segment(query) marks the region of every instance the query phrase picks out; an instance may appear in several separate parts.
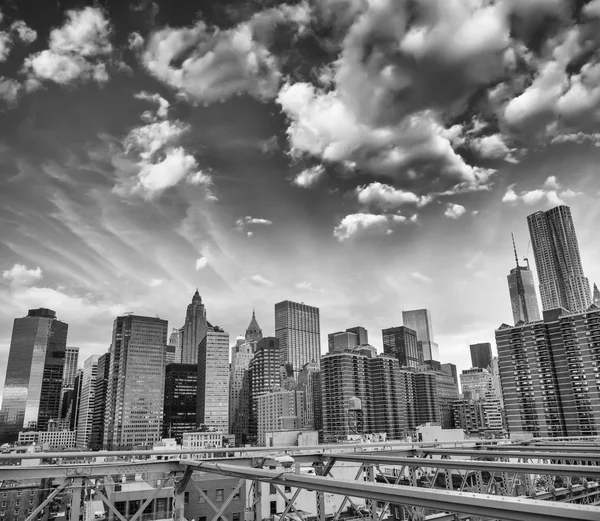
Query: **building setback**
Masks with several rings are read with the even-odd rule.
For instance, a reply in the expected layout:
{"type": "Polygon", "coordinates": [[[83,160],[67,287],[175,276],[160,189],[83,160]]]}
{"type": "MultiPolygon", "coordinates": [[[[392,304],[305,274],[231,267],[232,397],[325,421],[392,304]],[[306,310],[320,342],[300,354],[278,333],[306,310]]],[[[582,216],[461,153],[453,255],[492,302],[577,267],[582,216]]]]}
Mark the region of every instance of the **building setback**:
{"type": "Polygon", "coordinates": [[[592,436],[600,433],[600,351],[600,310],[594,304],[585,312],[572,314],[562,308],[544,312],[544,321],[512,327],[503,323],[496,331],[500,376],[508,428],[511,433],[524,432],[543,437],[572,436],[592,436]]]}
{"type": "Polygon", "coordinates": [[[163,402],[165,363],[165,348],[167,340],[167,321],[159,318],[140,316],[131,314],[115,318],[113,325],[113,336],[110,351],[110,363],[105,416],[104,447],[110,450],[129,449],[140,446],[150,446],[161,439],[161,426],[163,414],[163,402]]]}
{"type": "Polygon", "coordinates": [[[282,354],[282,361],[291,365],[296,375],[307,362],[318,362],[321,354],[319,308],[289,301],[284,301],[275,304],[275,336],[279,339],[279,343],[282,354]]]}
{"type": "Polygon", "coordinates": [[[19,431],[24,430],[47,430],[49,420],[59,418],[61,394],[63,378],[68,325],[56,319],[56,313],[52,310],[41,308],[30,310],[25,318],[16,318],[14,322],[7,365],[0,421],[0,443],[17,441],[19,431]]]}
{"type": "Polygon", "coordinates": [[[174,438],[178,444],[182,443],[183,433],[195,431],[197,423],[197,401],[198,369],[196,364],[178,364],[174,363],[166,365],[165,374],[164,399],[162,430],[162,438],[174,438]]]}

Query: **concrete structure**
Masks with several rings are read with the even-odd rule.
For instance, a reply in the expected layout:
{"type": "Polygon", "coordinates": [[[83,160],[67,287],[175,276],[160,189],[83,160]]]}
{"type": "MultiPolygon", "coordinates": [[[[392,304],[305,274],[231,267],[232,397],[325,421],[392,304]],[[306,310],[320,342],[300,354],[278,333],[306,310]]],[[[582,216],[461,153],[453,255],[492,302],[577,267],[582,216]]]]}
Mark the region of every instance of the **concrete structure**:
{"type": "Polygon", "coordinates": [[[198,369],[196,364],[168,364],[165,369],[164,402],[163,411],[162,434],[163,438],[173,438],[181,444],[184,432],[192,432],[196,430],[197,422],[197,401],[198,369]]]}
{"type": "Polygon", "coordinates": [[[14,320],[7,365],[0,419],[0,443],[17,441],[19,431],[24,430],[47,430],[49,420],[59,418],[61,391],[63,384],[64,367],[68,325],[56,319],[56,313],[48,308],[29,309],[28,316],[14,320]]]}
{"type": "Polygon", "coordinates": [[[417,337],[416,331],[404,326],[382,329],[383,343],[383,349],[385,354],[397,358],[401,367],[417,367],[422,364],[424,360],[423,355],[423,350],[419,347],[417,337]]]}
{"type": "Polygon", "coordinates": [[[408,310],[402,312],[403,318],[403,325],[415,331],[417,335],[417,340],[423,353],[423,360],[439,360],[439,346],[434,342],[431,315],[429,309],[418,309],[416,310],[408,310]]]}
{"type": "Polygon", "coordinates": [[[168,345],[166,346],[165,347],[165,364],[168,365],[174,363],[176,363],[176,349],[177,349],[175,345],[168,345]]]}
{"type": "Polygon", "coordinates": [[[187,520],[195,519],[197,521],[210,521],[216,513],[207,501],[211,501],[217,508],[221,508],[227,499],[232,496],[230,503],[224,508],[223,515],[228,521],[244,521],[247,492],[247,486],[244,480],[238,490],[237,487],[240,479],[199,472],[195,472],[185,490],[184,495],[184,514],[187,520]]]}
{"type": "Polygon", "coordinates": [[[573,313],[585,311],[592,302],[589,283],[584,274],[581,261],[577,237],[570,209],[568,206],[561,205],[544,212],[539,211],[527,216],[528,223],[538,276],[542,305],[544,311],[560,308],[564,308],[573,313]]]}
{"type": "Polygon", "coordinates": [[[74,381],[78,366],[79,347],[71,347],[67,346],[65,350],[65,359],[63,373],[63,381],[62,385],[59,409],[59,419],[68,419],[70,416],[70,407],[72,404],[68,402],[72,397],[74,381]]]}
{"type": "Polygon", "coordinates": [[[115,318],[113,326],[113,337],[110,350],[110,363],[105,414],[104,447],[108,449],[122,449],[143,446],[150,446],[161,439],[161,425],[163,417],[163,403],[165,364],[165,347],[167,339],[167,321],[159,318],[139,316],[131,314],[115,318]]]}
{"type": "Polygon", "coordinates": [[[590,436],[600,434],[600,375],[597,370],[600,362],[600,310],[594,305],[585,312],[572,314],[560,309],[545,312],[543,321],[513,327],[503,324],[496,331],[500,375],[509,434],[524,432],[537,436],[590,436]]]}
{"type": "Polygon", "coordinates": [[[305,397],[303,391],[279,389],[262,395],[257,398],[257,442],[259,446],[266,446],[266,440],[265,436],[266,432],[286,430],[295,430],[301,428],[304,422],[302,416],[305,409],[305,397]]]}
{"type": "Polygon", "coordinates": [[[491,344],[488,342],[484,343],[470,344],[470,350],[472,365],[472,367],[477,368],[487,369],[491,366],[492,358],[492,353],[491,344]]]}
{"type": "Polygon", "coordinates": [[[24,521],[42,502],[48,494],[48,491],[44,490],[50,480],[43,479],[29,479],[18,482],[7,480],[0,481],[0,518],[3,521],[24,521]]]}
{"type": "Polygon", "coordinates": [[[90,444],[93,427],[93,422],[95,398],[95,385],[97,376],[98,364],[98,355],[93,355],[84,362],[81,385],[81,393],[79,405],[79,410],[77,426],[77,448],[84,449],[90,448],[90,444]]]}
{"type": "MultiPolygon", "coordinates": [[[[220,448],[225,446],[225,433],[221,431],[197,431],[195,432],[187,432],[182,435],[182,450],[211,449],[220,448]]],[[[220,455],[217,453],[202,453],[200,454],[194,454],[190,456],[195,459],[211,459],[220,455]]]]}
{"type": "Polygon", "coordinates": [[[593,291],[593,302],[596,306],[600,307],[600,291],[597,286],[598,285],[594,284],[593,291]]]}
{"type": "Polygon", "coordinates": [[[77,443],[77,431],[69,430],[52,430],[43,432],[37,431],[20,432],[18,440],[19,445],[38,445],[45,450],[54,451],[58,450],[71,449],[75,448],[77,443]]]}
{"type": "Polygon", "coordinates": [[[275,304],[275,335],[278,339],[282,355],[282,362],[291,364],[296,375],[307,362],[319,362],[321,353],[319,309],[305,304],[288,301],[284,301],[275,304]]]}
{"type": "Polygon", "coordinates": [[[181,363],[188,364],[198,364],[198,347],[206,335],[208,325],[206,317],[206,311],[197,289],[193,297],[192,302],[188,305],[183,329],[181,363]]]}
{"type": "Polygon", "coordinates": [[[198,377],[197,400],[197,413],[196,420],[198,429],[202,426],[212,429],[228,432],[229,424],[229,334],[219,327],[215,326],[208,328],[204,337],[198,347],[198,377]]]}
{"type": "Polygon", "coordinates": [[[265,447],[287,447],[296,446],[300,447],[304,446],[313,447],[319,444],[319,435],[317,431],[303,430],[279,430],[281,431],[265,432],[265,447]]]}

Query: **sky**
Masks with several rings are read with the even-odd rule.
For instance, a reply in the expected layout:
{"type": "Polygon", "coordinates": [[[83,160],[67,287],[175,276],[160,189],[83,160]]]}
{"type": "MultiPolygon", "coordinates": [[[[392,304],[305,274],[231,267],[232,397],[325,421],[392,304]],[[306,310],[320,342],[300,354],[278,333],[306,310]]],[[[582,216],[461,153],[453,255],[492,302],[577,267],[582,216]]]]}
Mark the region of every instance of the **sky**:
{"type": "Polygon", "coordinates": [[[514,233],[519,256],[532,258],[526,216],[565,203],[572,208],[585,272],[591,282],[600,281],[597,222],[600,216],[600,0],[307,0],[283,2],[260,0],[98,2],[7,0],[0,13],[0,386],[4,379],[13,321],[31,308],[50,307],[69,325],[68,344],[81,347],[80,362],[109,348],[114,317],[127,311],[169,320],[169,327],[182,327],[187,305],[198,287],[210,322],[230,332],[231,344],[246,330],[254,307],[264,335],[274,335],[274,303],[287,299],[320,307],[323,353],[328,333],[359,325],[368,328],[370,342],[382,351],[381,329],[402,324],[402,309],[430,308],[441,360],[470,368],[469,343],[493,341],[495,327],[512,321],[506,276],[515,263],[510,234],[514,233]]]}

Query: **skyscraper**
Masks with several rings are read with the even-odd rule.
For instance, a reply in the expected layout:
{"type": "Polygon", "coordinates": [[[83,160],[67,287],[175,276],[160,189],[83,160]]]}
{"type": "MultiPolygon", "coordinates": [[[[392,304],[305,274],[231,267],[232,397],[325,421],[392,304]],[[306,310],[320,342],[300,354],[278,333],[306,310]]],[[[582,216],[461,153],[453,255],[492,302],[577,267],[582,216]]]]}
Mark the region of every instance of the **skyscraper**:
{"type": "Polygon", "coordinates": [[[561,307],[573,313],[587,310],[591,302],[589,281],[584,275],[580,256],[578,242],[569,206],[560,205],[547,211],[539,211],[527,216],[528,223],[538,276],[543,310],[545,311],[561,307]]]}
{"type": "Polygon", "coordinates": [[[597,286],[598,285],[594,284],[593,298],[593,302],[596,306],[600,307],[600,291],[597,286]]]}
{"type": "Polygon", "coordinates": [[[175,347],[174,363],[181,363],[183,346],[183,328],[173,328],[171,333],[169,337],[169,345],[175,347]]]}
{"type": "Polygon", "coordinates": [[[208,329],[198,348],[198,371],[197,412],[196,421],[198,427],[202,426],[227,433],[229,420],[228,408],[229,404],[229,335],[220,328],[215,326],[208,329]]]}
{"type": "Polygon", "coordinates": [[[348,349],[354,348],[358,346],[358,337],[355,333],[347,331],[343,332],[330,333],[328,336],[328,353],[337,352],[342,352],[348,349]]]}
{"type": "Polygon", "coordinates": [[[163,399],[165,364],[165,348],[167,340],[167,321],[159,318],[139,316],[131,314],[115,318],[113,325],[113,333],[110,351],[110,365],[107,392],[105,419],[104,446],[108,449],[129,449],[135,446],[149,446],[160,440],[163,411],[163,399]]]}
{"type": "Polygon", "coordinates": [[[63,373],[63,381],[60,400],[59,411],[59,419],[68,419],[72,405],[73,389],[75,376],[77,371],[78,361],[79,347],[71,347],[67,346],[65,352],[65,361],[63,373]]]}
{"type": "Polygon", "coordinates": [[[365,328],[360,326],[350,328],[346,329],[346,332],[353,333],[357,336],[357,345],[365,345],[369,344],[368,337],[368,332],[365,328]]]}
{"type": "Polygon", "coordinates": [[[319,309],[305,304],[288,301],[284,301],[275,304],[275,334],[278,339],[282,355],[282,362],[291,364],[296,375],[307,362],[318,362],[321,356],[319,309]]]}
{"type": "Polygon", "coordinates": [[[385,354],[397,358],[401,367],[417,367],[423,363],[423,353],[418,344],[416,331],[404,326],[389,328],[382,330],[383,342],[383,350],[385,354]]]}
{"type": "Polygon", "coordinates": [[[181,445],[184,432],[192,432],[196,430],[198,373],[197,364],[173,364],[166,365],[165,378],[164,405],[162,434],[164,438],[175,438],[181,445]]]}
{"type": "Polygon", "coordinates": [[[110,366],[110,353],[105,353],[98,358],[96,381],[94,383],[95,388],[94,395],[94,402],[92,428],[89,445],[92,450],[102,450],[104,434],[104,423],[106,407],[107,389],[110,366]]]}
{"type": "Polygon", "coordinates": [[[198,364],[198,347],[200,343],[206,335],[207,328],[206,311],[197,289],[191,302],[188,306],[185,321],[183,328],[182,349],[181,363],[188,364],[198,364]]]}
{"type": "Polygon", "coordinates": [[[488,342],[484,343],[470,344],[470,350],[472,363],[472,367],[476,368],[487,369],[491,366],[492,360],[492,355],[491,344],[488,342]]]}
{"type": "Polygon", "coordinates": [[[90,448],[91,434],[92,434],[95,398],[95,382],[97,377],[98,363],[98,355],[93,355],[84,362],[81,384],[81,393],[79,405],[79,412],[77,426],[77,440],[76,442],[77,448],[84,449],[90,448]]]}
{"type": "Polygon", "coordinates": [[[533,275],[528,263],[524,266],[519,265],[517,253],[513,237],[513,243],[516,265],[516,267],[512,269],[507,277],[508,284],[514,323],[525,322],[533,322],[541,319],[535,287],[533,275]]]}
{"type": "Polygon", "coordinates": [[[246,342],[256,342],[263,338],[262,331],[256,319],[255,312],[253,309],[252,317],[251,321],[247,329],[245,334],[245,338],[246,342]]]}
{"type": "Polygon", "coordinates": [[[8,359],[2,406],[0,437],[0,443],[16,441],[20,430],[46,430],[49,420],[58,418],[63,378],[68,325],[56,319],[56,313],[51,309],[40,308],[29,310],[27,317],[14,319],[14,323],[8,359]]]}
{"type": "Polygon", "coordinates": [[[402,312],[403,318],[403,325],[415,331],[417,335],[417,339],[423,352],[423,356],[424,360],[439,360],[439,350],[438,345],[434,342],[431,315],[429,309],[418,309],[416,310],[408,310],[402,312]]]}

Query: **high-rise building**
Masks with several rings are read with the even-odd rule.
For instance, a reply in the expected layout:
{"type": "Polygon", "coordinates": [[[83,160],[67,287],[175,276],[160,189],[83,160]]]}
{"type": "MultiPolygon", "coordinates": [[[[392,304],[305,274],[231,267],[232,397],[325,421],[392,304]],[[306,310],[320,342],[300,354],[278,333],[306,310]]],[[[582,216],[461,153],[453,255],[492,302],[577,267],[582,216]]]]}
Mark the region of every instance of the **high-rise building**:
{"type": "Polygon", "coordinates": [[[275,336],[279,339],[279,343],[282,354],[282,362],[291,364],[296,375],[307,362],[318,362],[321,354],[320,341],[320,332],[319,309],[305,304],[288,301],[284,301],[275,304],[275,336]]]}
{"type": "Polygon", "coordinates": [[[572,314],[560,309],[545,311],[543,321],[513,327],[503,324],[496,330],[500,376],[509,433],[528,432],[535,436],[552,437],[597,436],[600,432],[600,375],[597,370],[600,362],[600,309],[590,309],[585,312],[572,314]]]}
{"type": "Polygon", "coordinates": [[[236,345],[231,348],[230,380],[229,391],[229,432],[236,436],[236,445],[240,445],[245,444],[249,427],[250,411],[250,397],[249,368],[253,355],[253,349],[252,344],[243,339],[239,339],[236,345]]]}
{"type": "Polygon", "coordinates": [[[74,381],[77,370],[78,363],[79,347],[71,347],[67,346],[65,352],[65,363],[63,373],[63,381],[60,400],[59,411],[59,418],[62,419],[69,420],[70,416],[70,411],[72,406],[71,399],[72,401],[74,381]]]}
{"type": "Polygon", "coordinates": [[[593,293],[593,302],[596,306],[600,307],[600,291],[597,286],[598,285],[594,284],[593,293]]]}
{"type": "Polygon", "coordinates": [[[220,431],[227,433],[229,426],[229,335],[220,328],[215,326],[208,329],[198,348],[198,378],[197,401],[197,414],[196,419],[198,427],[205,426],[209,429],[220,431]]]}
{"type": "Polygon", "coordinates": [[[82,449],[90,449],[91,433],[92,435],[95,398],[95,382],[97,377],[98,363],[98,355],[93,355],[87,359],[84,363],[81,386],[81,392],[77,428],[76,447],[82,449]]]}
{"type": "Polygon", "coordinates": [[[354,332],[342,332],[330,333],[328,336],[328,353],[337,352],[342,352],[348,349],[354,348],[358,346],[358,337],[354,332]]]}
{"type": "Polygon", "coordinates": [[[583,271],[577,237],[569,206],[560,205],[547,211],[539,211],[527,216],[528,223],[538,276],[543,311],[559,308],[563,308],[573,313],[585,311],[591,303],[591,298],[589,282],[583,271]]]}
{"type": "Polygon", "coordinates": [[[368,332],[365,328],[360,326],[350,328],[346,329],[346,332],[353,333],[357,336],[357,345],[365,345],[369,344],[368,336],[368,332]]]}
{"type": "Polygon", "coordinates": [[[383,350],[385,354],[397,358],[401,367],[417,367],[423,363],[423,351],[418,347],[417,334],[414,330],[404,326],[382,329],[383,343],[383,350]]]}
{"type": "Polygon", "coordinates": [[[171,364],[176,363],[176,346],[174,345],[169,345],[165,346],[165,364],[167,365],[171,364]]]}
{"type": "Polygon", "coordinates": [[[130,314],[115,318],[110,353],[110,364],[106,404],[104,442],[105,448],[114,450],[129,449],[139,446],[150,446],[161,439],[161,426],[163,414],[163,402],[165,363],[165,347],[167,342],[168,322],[157,317],[147,317],[130,314]]]}
{"type": "Polygon", "coordinates": [[[246,342],[250,342],[251,343],[259,341],[263,338],[262,331],[256,319],[255,312],[253,309],[252,317],[251,321],[247,329],[245,334],[245,338],[246,342]]]}
{"type": "Polygon", "coordinates": [[[20,430],[47,430],[49,419],[58,419],[63,377],[68,325],[56,319],[56,313],[52,310],[41,308],[29,310],[28,316],[14,320],[6,373],[0,421],[0,443],[16,441],[20,430]]]}
{"type": "Polygon", "coordinates": [[[495,394],[494,392],[493,379],[491,373],[486,369],[474,367],[462,371],[460,377],[463,394],[470,393],[473,397],[476,395],[482,398],[489,394],[495,394]]]}
{"type": "Polygon", "coordinates": [[[188,306],[185,321],[183,328],[182,349],[181,363],[188,364],[198,364],[198,346],[205,336],[207,331],[206,311],[197,289],[191,302],[188,306]]]}
{"type": "Polygon", "coordinates": [[[541,319],[535,287],[533,275],[528,262],[526,266],[521,266],[519,263],[516,248],[513,237],[513,243],[516,265],[516,267],[512,269],[507,277],[508,284],[514,323],[525,322],[533,322],[541,319]]]}
{"type": "Polygon", "coordinates": [[[470,351],[471,355],[472,367],[486,369],[490,367],[492,360],[492,355],[491,344],[488,342],[484,343],[470,344],[470,351]]]}
{"type": "Polygon", "coordinates": [[[69,428],[71,431],[75,431],[77,427],[78,421],[79,409],[81,392],[83,373],[83,369],[78,369],[74,381],[74,386],[73,393],[71,401],[71,412],[69,420],[69,428]]]}
{"type": "Polygon", "coordinates": [[[430,360],[424,362],[424,364],[418,368],[419,373],[426,372],[433,375],[435,382],[435,402],[437,409],[437,420],[423,420],[422,422],[432,421],[439,422],[442,427],[446,429],[453,427],[453,409],[452,405],[455,400],[459,398],[459,392],[455,366],[452,364],[446,364],[442,367],[441,362],[430,360]]]}
{"type": "Polygon", "coordinates": [[[181,363],[182,358],[183,344],[183,334],[184,328],[173,328],[171,333],[169,337],[169,345],[175,347],[175,352],[174,359],[173,363],[181,363]]]}
{"type": "Polygon", "coordinates": [[[402,312],[403,318],[403,325],[415,331],[417,335],[417,340],[422,351],[424,360],[439,360],[439,346],[434,342],[431,315],[429,309],[418,309],[416,310],[408,310],[402,312]]]}
{"type": "Polygon", "coordinates": [[[102,354],[98,359],[96,379],[94,383],[95,388],[94,395],[94,401],[92,427],[89,446],[93,450],[100,450],[103,446],[105,413],[106,409],[107,388],[110,368],[110,352],[102,354]]]}
{"type": "Polygon", "coordinates": [[[271,392],[266,393],[257,398],[257,429],[258,437],[257,442],[259,446],[266,446],[265,434],[269,432],[287,430],[296,430],[302,428],[302,414],[305,409],[304,401],[305,396],[303,391],[281,389],[277,389],[271,392]]]}
{"type": "Polygon", "coordinates": [[[165,372],[164,401],[162,434],[164,438],[175,438],[178,444],[182,443],[184,433],[196,431],[198,372],[197,364],[167,364],[165,372]]]}

